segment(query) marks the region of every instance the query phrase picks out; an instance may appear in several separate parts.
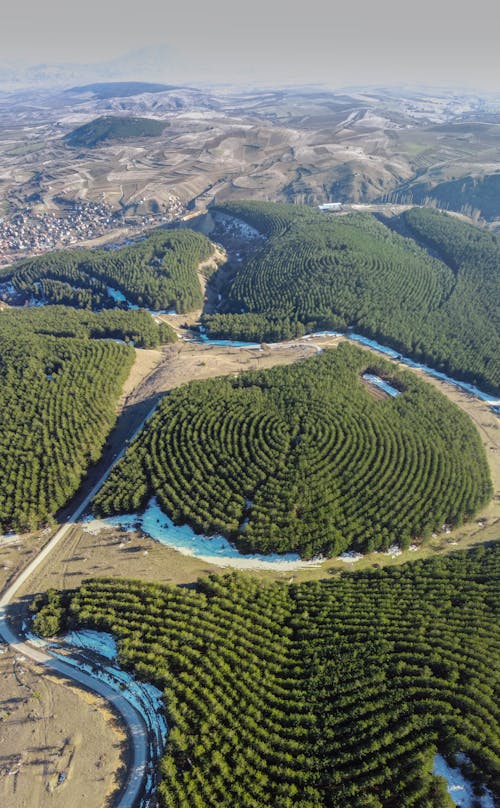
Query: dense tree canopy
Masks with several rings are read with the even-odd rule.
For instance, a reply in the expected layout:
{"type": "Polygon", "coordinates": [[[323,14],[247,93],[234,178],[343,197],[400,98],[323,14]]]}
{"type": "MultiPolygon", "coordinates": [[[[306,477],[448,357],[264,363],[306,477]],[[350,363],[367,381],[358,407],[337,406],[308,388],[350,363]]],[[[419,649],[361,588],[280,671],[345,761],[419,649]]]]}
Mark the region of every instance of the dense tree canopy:
{"type": "Polygon", "coordinates": [[[100,312],[79,311],[65,306],[45,306],[22,309],[10,309],[2,314],[0,333],[14,336],[15,332],[27,331],[33,334],[96,339],[103,338],[117,339],[132,342],[138,348],[152,348],[164,343],[176,342],[177,333],[166,323],[158,323],[145,311],[108,310],[100,312]]]}
{"type": "Polygon", "coordinates": [[[118,115],[100,117],[78,127],[64,136],[64,140],[69,146],[77,148],[94,148],[106,141],[115,139],[120,140],[159,136],[168,125],[167,121],[142,117],[118,115]]]}
{"type": "Polygon", "coordinates": [[[241,806],[295,808],[452,808],[443,780],[432,775],[433,757],[438,750],[452,760],[457,752],[467,756],[467,777],[498,791],[500,744],[496,692],[499,686],[500,546],[394,568],[344,575],[333,581],[292,586],[259,584],[247,577],[234,575],[200,581],[196,590],[120,580],[91,580],[65,599],[49,592],[35,625],[48,634],[65,623],[111,631],[118,637],[120,661],[164,690],[169,732],[161,765],[160,802],[166,808],[241,806]]]}
{"type": "Polygon", "coordinates": [[[291,366],[194,383],[173,391],[163,400],[142,434],[136,439],[94,500],[94,508],[100,515],[137,511],[156,493],[163,509],[176,521],[188,522],[201,532],[226,534],[245,550],[335,554],[351,547],[367,550],[386,548],[395,541],[407,547],[413,537],[425,535],[447,522],[455,524],[471,516],[492,495],[484,449],[472,422],[439,392],[410,373],[397,373],[389,363],[345,342],[336,349],[291,366]],[[390,379],[402,391],[397,397],[378,400],[361,376],[368,368],[390,379]]]}
{"type": "Polygon", "coordinates": [[[200,263],[210,257],[213,251],[210,241],[202,235],[186,229],[153,231],[146,239],[117,250],[65,250],[48,253],[22,261],[2,271],[1,281],[11,281],[16,289],[31,298],[83,308],[97,309],[115,307],[115,300],[108,293],[108,285],[122,293],[131,304],[147,307],[156,310],[174,307],[179,314],[201,307],[203,302],[203,294],[197,272],[200,263]]]}
{"type": "Polygon", "coordinates": [[[147,313],[107,312],[100,314],[67,310],[61,307],[48,307],[41,309],[0,311],[0,531],[13,528],[19,530],[34,528],[46,520],[76,492],[90,464],[98,459],[107,436],[115,421],[115,405],[134,359],[134,350],[126,344],[118,344],[112,339],[94,339],[109,336],[119,339],[133,339],[148,345],[157,343],[161,332],[147,313]]]}
{"type": "Polygon", "coordinates": [[[227,294],[229,308],[227,312],[206,317],[204,323],[212,336],[268,340],[293,336],[320,328],[344,328],[350,324],[362,333],[443,371],[494,391],[500,391],[500,340],[498,324],[500,245],[498,238],[448,216],[431,210],[415,210],[407,215],[407,223],[422,240],[430,242],[443,260],[433,257],[412,239],[395,234],[369,214],[329,216],[307,207],[257,202],[232,202],[216,208],[245,220],[268,237],[266,243],[236,274],[227,294]]]}

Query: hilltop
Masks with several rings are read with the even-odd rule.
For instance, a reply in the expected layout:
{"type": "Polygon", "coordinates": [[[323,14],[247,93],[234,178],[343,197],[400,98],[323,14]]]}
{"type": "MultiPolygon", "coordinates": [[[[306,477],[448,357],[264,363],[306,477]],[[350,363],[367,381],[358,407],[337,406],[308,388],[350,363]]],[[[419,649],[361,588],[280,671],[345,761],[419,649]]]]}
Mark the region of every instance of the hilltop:
{"type": "Polygon", "coordinates": [[[164,121],[148,118],[139,117],[103,116],[81,126],[64,136],[64,140],[70,147],[93,148],[107,141],[114,140],[123,140],[159,136],[168,124],[164,121]]]}
{"type": "Polygon", "coordinates": [[[349,326],[428,365],[497,393],[500,389],[500,347],[496,302],[500,296],[498,269],[500,261],[500,242],[496,236],[432,209],[412,209],[400,219],[381,222],[367,212],[331,217],[305,206],[260,202],[231,202],[213,209],[242,219],[267,237],[263,246],[237,270],[226,291],[227,303],[221,313],[204,318],[211,335],[223,338],[275,341],[325,328],[344,329],[349,326]],[[405,235],[393,231],[398,227],[405,235]]]}
{"type": "Polygon", "coordinates": [[[371,354],[347,344],[292,366],[193,383],[175,390],[162,400],[150,422],[113,471],[94,500],[98,515],[138,511],[156,494],[163,510],[179,523],[189,522],[196,530],[208,534],[223,533],[244,549],[266,553],[296,551],[307,558],[320,553],[331,557],[351,548],[365,550],[385,549],[396,542],[407,548],[414,537],[428,536],[445,522],[459,525],[491,497],[491,487],[485,455],[472,423],[438,392],[409,373],[395,373],[392,365],[374,358],[371,354]],[[367,371],[391,382],[394,395],[381,400],[364,377],[367,371]]]}

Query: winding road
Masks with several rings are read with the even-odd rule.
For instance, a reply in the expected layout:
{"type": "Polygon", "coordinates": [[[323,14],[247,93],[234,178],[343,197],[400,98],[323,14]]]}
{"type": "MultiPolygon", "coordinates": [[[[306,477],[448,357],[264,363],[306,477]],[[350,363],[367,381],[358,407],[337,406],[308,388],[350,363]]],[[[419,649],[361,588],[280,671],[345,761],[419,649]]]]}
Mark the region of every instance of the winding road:
{"type": "MultiPolygon", "coordinates": [[[[121,716],[127,729],[131,747],[131,761],[125,786],[117,804],[121,808],[134,808],[138,803],[144,785],[148,752],[148,732],[144,721],[139,711],[128,702],[124,696],[114,690],[103,681],[67,664],[44,650],[35,647],[15,634],[7,619],[8,607],[20,589],[32,574],[72,529],[110,473],[114,465],[124,455],[126,444],[109,465],[96,483],[67,520],[40,552],[9,586],[0,598],[0,638],[16,652],[45,667],[48,672],[59,674],[80,684],[106,699],[121,716]]],[[[137,434],[154,411],[156,404],[136,430],[132,438],[137,434]]]]}

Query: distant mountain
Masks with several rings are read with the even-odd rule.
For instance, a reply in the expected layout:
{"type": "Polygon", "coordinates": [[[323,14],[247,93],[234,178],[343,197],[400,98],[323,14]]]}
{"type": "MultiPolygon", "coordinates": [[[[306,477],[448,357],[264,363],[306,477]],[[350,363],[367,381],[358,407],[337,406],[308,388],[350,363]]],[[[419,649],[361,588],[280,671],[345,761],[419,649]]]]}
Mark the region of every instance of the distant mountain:
{"type": "Polygon", "coordinates": [[[0,88],[5,91],[14,91],[22,89],[62,88],[73,87],[77,89],[82,85],[98,82],[128,83],[132,77],[134,83],[166,80],[182,83],[181,70],[182,65],[177,63],[178,57],[174,55],[171,48],[166,46],[152,46],[130,51],[110,60],[94,63],[83,63],[73,62],[26,64],[19,60],[10,61],[0,58],[0,88]]]}
{"type": "Polygon", "coordinates": [[[66,135],[63,139],[68,146],[75,147],[93,148],[109,140],[120,140],[144,137],[152,137],[160,135],[167,125],[165,121],[138,117],[107,116],[100,117],[81,126],[66,135]]]}
{"type": "Polygon", "coordinates": [[[99,82],[70,88],[64,92],[68,94],[78,95],[91,94],[97,99],[104,100],[116,97],[121,98],[147,93],[157,93],[177,89],[175,86],[162,84],[143,82],[99,82]]]}

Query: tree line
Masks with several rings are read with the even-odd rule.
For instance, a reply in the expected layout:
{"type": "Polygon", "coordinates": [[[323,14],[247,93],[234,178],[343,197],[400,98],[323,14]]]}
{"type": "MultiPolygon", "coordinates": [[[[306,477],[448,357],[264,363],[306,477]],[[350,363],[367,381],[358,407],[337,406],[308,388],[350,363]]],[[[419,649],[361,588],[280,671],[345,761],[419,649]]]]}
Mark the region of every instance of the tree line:
{"type": "Polygon", "coordinates": [[[113,308],[120,304],[127,309],[128,303],[118,304],[108,292],[108,286],[122,293],[131,304],[156,310],[174,307],[177,313],[184,313],[203,306],[203,294],[197,272],[199,263],[209,258],[213,251],[211,243],[205,236],[186,229],[152,231],[147,238],[116,250],[60,250],[24,260],[2,271],[2,281],[12,281],[15,288],[29,299],[42,300],[47,303],[62,304],[91,309],[113,308]]]}
{"type": "Polygon", "coordinates": [[[136,355],[125,340],[148,346],[157,345],[163,334],[150,316],[143,312],[104,312],[99,314],[53,307],[23,310],[6,310],[0,313],[0,530],[31,530],[46,522],[75,494],[90,464],[97,461],[116,417],[115,406],[136,355]]]}

